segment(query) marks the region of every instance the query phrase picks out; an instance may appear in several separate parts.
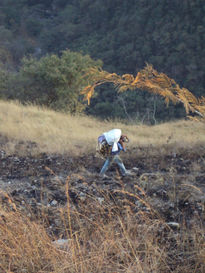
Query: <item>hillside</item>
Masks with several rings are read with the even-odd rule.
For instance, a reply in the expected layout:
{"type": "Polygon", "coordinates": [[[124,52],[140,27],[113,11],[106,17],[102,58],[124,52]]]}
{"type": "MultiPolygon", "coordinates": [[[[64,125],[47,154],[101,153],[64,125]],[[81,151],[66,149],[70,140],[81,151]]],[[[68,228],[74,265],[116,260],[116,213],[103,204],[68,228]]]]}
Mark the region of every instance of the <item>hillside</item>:
{"type": "MultiPolygon", "coordinates": [[[[203,0],[188,0],[179,2],[178,0],[167,1],[161,0],[154,1],[134,0],[130,1],[70,0],[40,0],[36,1],[26,0],[19,1],[13,0],[2,0],[0,6],[0,66],[13,72],[18,71],[24,56],[30,56],[39,59],[49,54],[61,55],[62,50],[68,49],[90,55],[94,60],[99,59],[103,61],[105,70],[119,74],[130,73],[134,75],[148,63],[152,64],[158,71],[166,73],[170,77],[176,80],[178,84],[188,89],[198,97],[204,94],[205,79],[204,74],[204,68],[205,19],[204,15],[205,7],[203,0]]],[[[166,121],[171,119],[184,117],[184,111],[179,107],[171,107],[168,111],[158,97],[150,98],[143,93],[136,94],[130,93],[125,96],[117,97],[113,88],[108,87],[98,91],[102,95],[95,98],[92,103],[92,107],[87,109],[90,114],[104,118],[117,117],[126,118],[123,106],[126,106],[127,111],[132,118],[141,120],[146,116],[147,122],[153,122],[149,118],[149,114],[154,112],[153,107],[157,106],[155,111],[156,119],[166,121]]],[[[6,93],[4,85],[5,75],[0,82],[0,93],[9,97],[14,96],[19,92],[14,92],[22,82],[15,86],[8,85],[6,93]]]]}
{"type": "Polygon", "coordinates": [[[121,124],[120,122],[102,122],[83,116],[71,116],[32,106],[23,106],[17,103],[1,102],[0,147],[1,154],[0,169],[0,267],[3,272],[48,272],[58,273],[75,272],[100,272],[146,272],[169,273],[190,272],[203,273],[205,268],[204,225],[205,186],[204,179],[205,165],[204,124],[187,121],[181,121],[154,126],[121,124]],[[96,139],[100,133],[113,128],[121,128],[130,138],[126,153],[121,155],[127,168],[133,171],[134,175],[130,177],[122,177],[114,164],[107,174],[109,178],[101,179],[98,174],[104,161],[95,154],[96,139]]]}

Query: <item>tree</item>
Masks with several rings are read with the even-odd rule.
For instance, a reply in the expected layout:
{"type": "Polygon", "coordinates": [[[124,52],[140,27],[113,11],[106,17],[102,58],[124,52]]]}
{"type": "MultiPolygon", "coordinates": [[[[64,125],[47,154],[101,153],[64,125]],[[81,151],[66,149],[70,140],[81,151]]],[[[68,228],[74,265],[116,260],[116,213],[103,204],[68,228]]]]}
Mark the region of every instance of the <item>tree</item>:
{"type": "Polygon", "coordinates": [[[92,77],[92,83],[84,88],[81,93],[84,94],[84,99],[88,101],[88,104],[90,104],[90,100],[94,93],[95,88],[100,85],[106,83],[113,83],[119,92],[124,92],[128,90],[144,90],[148,91],[152,94],[158,95],[164,98],[168,107],[169,102],[178,103],[182,103],[189,118],[194,118],[188,114],[197,114],[197,120],[201,119],[205,122],[205,97],[197,98],[186,88],[180,88],[178,84],[174,80],[169,78],[166,74],[160,73],[154,69],[151,65],[147,65],[146,67],[137,73],[136,78],[131,74],[125,74],[120,76],[115,73],[110,73],[106,71],[98,70],[98,68],[93,67],[88,75],[91,80],[92,77]]]}
{"type": "Polygon", "coordinates": [[[23,59],[23,63],[19,73],[21,79],[23,79],[23,90],[21,93],[21,100],[34,102],[41,105],[45,105],[56,110],[67,111],[71,113],[81,112],[86,107],[80,96],[81,89],[88,84],[89,80],[82,76],[92,67],[96,65],[99,69],[102,65],[102,61],[93,61],[88,55],[83,56],[82,54],[65,50],[60,57],[54,54],[43,57],[39,60],[32,57],[23,59]]]}

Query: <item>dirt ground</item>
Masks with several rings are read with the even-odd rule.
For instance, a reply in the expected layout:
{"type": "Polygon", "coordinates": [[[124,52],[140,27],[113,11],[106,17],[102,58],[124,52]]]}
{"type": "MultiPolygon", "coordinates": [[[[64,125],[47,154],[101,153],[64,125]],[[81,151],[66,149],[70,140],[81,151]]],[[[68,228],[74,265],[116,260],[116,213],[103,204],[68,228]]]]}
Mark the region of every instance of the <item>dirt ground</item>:
{"type": "Polygon", "coordinates": [[[183,221],[186,221],[188,226],[192,224],[192,216],[197,215],[200,222],[204,223],[205,217],[205,149],[201,148],[186,150],[175,153],[171,149],[167,151],[154,151],[153,147],[143,148],[137,148],[127,152],[122,155],[124,163],[128,169],[132,170],[134,176],[122,177],[119,172],[117,166],[113,165],[107,173],[108,178],[104,179],[99,177],[99,172],[104,161],[94,154],[96,153],[83,155],[79,157],[73,157],[68,154],[64,155],[50,155],[45,153],[32,156],[31,153],[32,148],[36,144],[20,142],[16,146],[16,152],[11,155],[7,155],[3,148],[6,142],[6,138],[1,137],[0,158],[0,183],[1,193],[0,197],[3,204],[8,204],[8,196],[4,193],[7,193],[18,206],[26,208],[26,206],[32,207],[35,213],[45,207],[50,215],[49,225],[52,226],[54,232],[58,233],[58,228],[55,222],[55,217],[53,211],[66,204],[68,197],[66,193],[66,188],[68,190],[71,203],[75,206],[79,203],[87,203],[93,198],[97,199],[100,204],[108,200],[115,205],[122,206],[129,204],[132,210],[136,211],[140,209],[156,211],[165,222],[179,224],[183,221]],[[19,146],[23,147],[26,155],[22,156],[18,155],[19,146]]]}

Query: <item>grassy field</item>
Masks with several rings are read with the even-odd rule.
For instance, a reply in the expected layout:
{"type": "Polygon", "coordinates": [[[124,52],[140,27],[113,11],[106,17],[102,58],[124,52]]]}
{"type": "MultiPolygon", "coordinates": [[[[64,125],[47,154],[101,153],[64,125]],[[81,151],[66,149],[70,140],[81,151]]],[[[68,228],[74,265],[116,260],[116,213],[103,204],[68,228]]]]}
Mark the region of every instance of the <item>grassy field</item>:
{"type": "MultiPolygon", "coordinates": [[[[103,181],[99,182],[95,176],[88,176],[88,172],[71,174],[63,184],[58,177],[45,176],[45,181],[35,170],[30,176],[31,181],[39,184],[39,190],[55,180],[57,190],[63,187],[63,194],[66,200],[63,205],[49,206],[37,203],[38,210],[33,211],[31,207],[25,205],[25,201],[18,196],[16,200],[7,193],[0,190],[0,273],[203,273],[205,269],[205,258],[204,227],[201,214],[204,214],[204,205],[201,200],[192,198],[201,190],[199,185],[195,186],[192,182],[196,182],[195,176],[199,179],[204,165],[204,154],[200,155],[200,149],[205,145],[204,123],[185,121],[170,122],[154,126],[147,126],[139,124],[133,125],[110,121],[101,121],[85,116],[72,116],[33,106],[23,106],[18,103],[0,101],[0,130],[2,139],[1,150],[5,151],[1,158],[7,162],[14,160],[15,168],[9,165],[8,170],[13,168],[16,172],[20,166],[19,159],[15,154],[20,154],[24,160],[22,164],[23,169],[28,156],[25,143],[35,143],[32,150],[35,160],[29,162],[36,162],[38,153],[58,154],[58,158],[67,153],[68,157],[77,157],[83,154],[95,154],[96,142],[98,135],[113,128],[121,128],[123,133],[127,134],[130,138],[129,149],[135,148],[144,150],[143,158],[145,167],[154,162],[159,168],[159,172],[153,173],[153,178],[146,172],[149,188],[143,188],[143,174],[139,177],[131,178],[123,183],[120,177],[115,182],[122,185],[117,199],[113,201],[109,194],[97,199],[94,194],[76,205],[71,201],[68,191],[73,181],[81,179],[80,186],[95,188],[96,192],[102,194],[103,181]],[[176,152],[181,149],[192,152],[197,155],[190,158],[189,170],[181,168],[182,173],[173,169],[186,160],[173,156],[176,163],[169,171],[163,166],[161,174],[160,165],[164,159],[159,156],[152,160],[152,153],[163,153],[176,152]],[[175,215],[181,213],[177,223],[167,223],[166,217],[159,214],[154,206],[154,204],[171,205],[166,212],[175,215]],[[54,224],[59,227],[58,236],[50,229],[51,217],[54,224]],[[181,200],[188,204],[184,216],[180,204],[181,200]],[[129,187],[134,186],[135,191],[125,192],[126,182],[129,187]],[[167,191],[166,199],[157,196],[158,192],[162,193],[167,191]],[[57,239],[67,239],[62,246],[57,239]],[[201,208],[192,207],[197,201],[201,208]],[[177,190],[183,196],[177,199],[177,190]]],[[[85,155],[84,160],[90,160],[90,156],[85,155]]],[[[25,167],[25,171],[29,174],[29,168],[25,167]]],[[[26,175],[21,174],[24,180],[26,175]]],[[[25,190],[23,185],[22,196],[25,190]]],[[[32,188],[37,184],[31,184],[32,188]]]]}
{"type": "MultiPolygon", "coordinates": [[[[20,141],[29,141],[34,142],[39,146],[35,152],[40,151],[50,153],[68,153],[74,155],[78,155],[95,151],[97,137],[102,133],[114,128],[120,128],[124,134],[128,135],[130,139],[129,147],[143,147],[151,145],[156,149],[164,145],[169,145],[173,146],[177,149],[182,147],[189,148],[205,144],[204,123],[188,121],[183,121],[171,122],[153,126],[148,126],[139,124],[133,125],[126,125],[119,122],[107,121],[103,122],[87,116],[71,116],[35,106],[24,106],[17,103],[0,101],[0,133],[10,139],[5,148],[8,153],[14,152],[16,143],[20,141]]],[[[19,153],[24,151],[18,151],[19,153]]]]}

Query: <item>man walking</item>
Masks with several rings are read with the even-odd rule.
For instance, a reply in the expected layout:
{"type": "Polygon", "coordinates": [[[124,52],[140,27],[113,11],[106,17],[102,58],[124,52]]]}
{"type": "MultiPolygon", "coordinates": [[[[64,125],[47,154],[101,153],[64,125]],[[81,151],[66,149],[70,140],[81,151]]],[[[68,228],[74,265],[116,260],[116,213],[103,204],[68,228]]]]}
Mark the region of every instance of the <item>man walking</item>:
{"type": "Polygon", "coordinates": [[[131,172],[126,169],[122,160],[119,155],[121,151],[126,151],[125,146],[125,142],[129,142],[128,138],[126,135],[122,135],[121,130],[119,129],[113,129],[109,131],[102,134],[98,139],[98,144],[100,148],[99,151],[106,159],[102,168],[100,172],[100,176],[104,178],[107,177],[105,174],[108,169],[112,164],[112,163],[116,163],[118,166],[123,177],[124,176],[129,175],[133,175],[131,172]]]}

